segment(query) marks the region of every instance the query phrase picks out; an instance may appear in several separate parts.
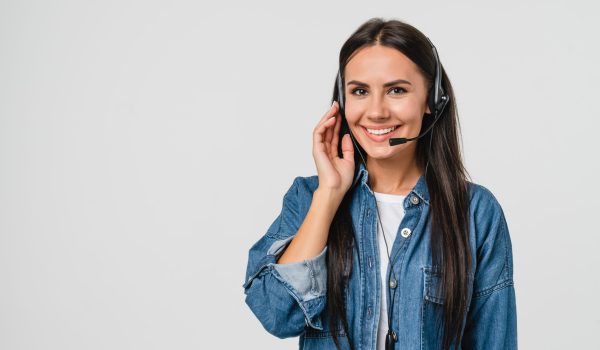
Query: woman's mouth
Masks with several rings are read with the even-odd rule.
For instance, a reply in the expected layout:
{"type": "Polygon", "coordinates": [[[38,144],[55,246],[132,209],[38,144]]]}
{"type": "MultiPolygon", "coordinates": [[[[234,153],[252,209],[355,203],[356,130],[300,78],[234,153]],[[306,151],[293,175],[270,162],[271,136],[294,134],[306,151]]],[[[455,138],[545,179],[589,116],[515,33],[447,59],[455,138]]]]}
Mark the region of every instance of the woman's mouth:
{"type": "Polygon", "coordinates": [[[398,128],[399,126],[400,125],[396,125],[388,128],[379,128],[375,129],[367,128],[363,126],[360,126],[363,130],[366,135],[372,140],[376,142],[381,142],[386,140],[390,138],[398,128]]]}

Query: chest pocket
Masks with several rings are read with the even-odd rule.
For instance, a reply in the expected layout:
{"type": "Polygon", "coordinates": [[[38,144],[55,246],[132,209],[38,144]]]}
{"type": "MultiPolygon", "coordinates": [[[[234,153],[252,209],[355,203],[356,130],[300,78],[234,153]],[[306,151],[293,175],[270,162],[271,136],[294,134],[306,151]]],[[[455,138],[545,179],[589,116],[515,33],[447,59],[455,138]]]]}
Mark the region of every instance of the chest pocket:
{"type": "Polygon", "coordinates": [[[421,349],[439,349],[441,345],[443,318],[443,306],[445,301],[445,297],[441,290],[442,278],[442,273],[439,267],[424,266],[423,269],[423,294],[421,320],[421,349]]]}
{"type": "Polygon", "coordinates": [[[444,305],[445,297],[441,290],[442,278],[442,274],[441,269],[437,267],[433,268],[430,266],[426,266],[423,268],[424,278],[424,300],[435,304],[444,305]]]}

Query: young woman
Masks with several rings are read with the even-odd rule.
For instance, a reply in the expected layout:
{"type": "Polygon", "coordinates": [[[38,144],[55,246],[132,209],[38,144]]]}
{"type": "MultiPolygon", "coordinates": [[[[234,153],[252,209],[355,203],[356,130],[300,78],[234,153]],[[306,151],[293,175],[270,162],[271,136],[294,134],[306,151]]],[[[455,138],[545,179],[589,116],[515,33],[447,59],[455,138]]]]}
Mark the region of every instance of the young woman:
{"type": "Polygon", "coordinates": [[[260,239],[250,249],[244,288],[247,304],[268,332],[281,338],[300,336],[300,349],[517,349],[517,329],[511,240],[502,208],[492,193],[483,186],[467,180],[460,153],[457,109],[451,84],[430,40],[414,27],[400,21],[374,18],[361,25],[344,44],[340,53],[340,66],[331,106],[313,130],[313,153],[318,175],[295,178],[284,198],[281,212],[260,239]]]}

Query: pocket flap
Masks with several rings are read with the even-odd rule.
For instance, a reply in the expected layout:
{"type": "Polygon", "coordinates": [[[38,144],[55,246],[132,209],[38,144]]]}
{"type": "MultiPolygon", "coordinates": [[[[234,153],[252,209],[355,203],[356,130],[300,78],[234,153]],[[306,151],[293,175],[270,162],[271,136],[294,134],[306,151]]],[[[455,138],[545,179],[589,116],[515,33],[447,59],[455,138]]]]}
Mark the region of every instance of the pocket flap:
{"type": "Polygon", "coordinates": [[[442,286],[442,275],[441,268],[437,267],[425,266],[423,267],[424,279],[424,299],[431,302],[439,304],[444,304],[445,298],[445,293],[441,290],[442,286]]]}

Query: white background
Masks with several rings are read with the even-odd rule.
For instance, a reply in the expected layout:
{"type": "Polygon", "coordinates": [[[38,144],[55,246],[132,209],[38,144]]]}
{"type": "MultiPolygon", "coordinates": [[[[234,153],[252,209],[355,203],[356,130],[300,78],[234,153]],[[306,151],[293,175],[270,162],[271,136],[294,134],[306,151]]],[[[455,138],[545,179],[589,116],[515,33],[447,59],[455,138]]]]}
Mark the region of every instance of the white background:
{"type": "Polygon", "coordinates": [[[473,180],[491,189],[505,210],[513,245],[519,343],[521,349],[600,349],[599,195],[598,84],[600,63],[598,5],[591,1],[506,1],[483,5],[475,1],[313,2],[240,1],[206,4],[199,1],[59,1],[0,1],[0,349],[208,349],[212,348],[295,349],[298,338],[281,340],[267,333],[244,303],[243,285],[249,247],[260,238],[280,210],[283,195],[295,176],[316,174],[311,152],[312,128],[329,107],[341,44],[360,24],[372,17],[404,20],[424,32],[434,42],[457,95],[466,163],[473,180]]]}

